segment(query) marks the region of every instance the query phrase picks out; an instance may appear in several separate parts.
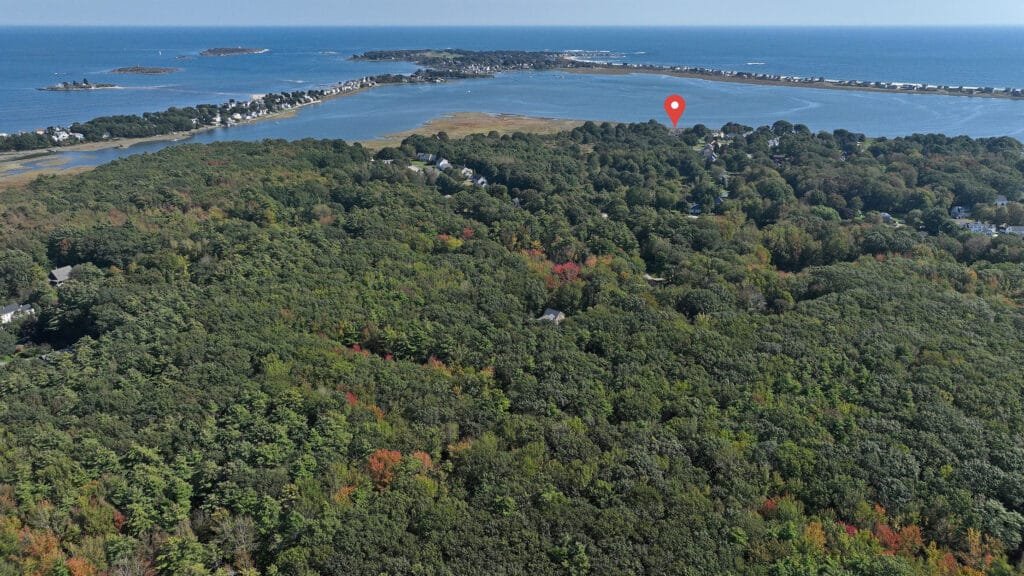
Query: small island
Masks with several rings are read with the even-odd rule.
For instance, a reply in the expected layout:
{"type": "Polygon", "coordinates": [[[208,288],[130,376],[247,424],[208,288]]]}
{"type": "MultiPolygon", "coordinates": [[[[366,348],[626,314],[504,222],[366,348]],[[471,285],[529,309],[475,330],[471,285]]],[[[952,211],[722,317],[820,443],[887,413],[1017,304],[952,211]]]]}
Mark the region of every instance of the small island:
{"type": "Polygon", "coordinates": [[[153,75],[161,75],[174,73],[180,71],[180,68],[168,67],[157,67],[135,66],[123,67],[111,70],[111,73],[118,74],[130,74],[153,75]]]}
{"type": "Polygon", "coordinates": [[[230,47],[220,47],[207,49],[200,52],[200,56],[210,57],[221,56],[227,56],[248,55],[261,54],[269,52],[269,50],[264,48],[230,47]]]}
{"type": "Polygon", "coordinates": [[[103,89],[107,89],[120,88],[117,85],[108,83],[91,83],[86,78],[81,81],[63,82],[50,86],[39,88],[37,90],[46,91],[85,91],[103,89]]]}

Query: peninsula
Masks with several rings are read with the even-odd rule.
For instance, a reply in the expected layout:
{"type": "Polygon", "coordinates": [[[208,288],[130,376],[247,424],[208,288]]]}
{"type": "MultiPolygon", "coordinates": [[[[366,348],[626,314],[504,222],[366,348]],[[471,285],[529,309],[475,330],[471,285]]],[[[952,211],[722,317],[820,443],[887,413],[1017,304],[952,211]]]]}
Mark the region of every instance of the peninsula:
{"type": "Polygon", "coordinates": [[[200,54],[200,56],[212,57],[221,56],[229,56],[246,55],[261,54],[269,52],[269,49],[261,48],[237,47],[220,47],[203,50],[200,54]]]}
{"type": "Polygon", "coordinates": [[[353,56],[352,60],[375,61],[406,61],[437,70],[458,71],[485,76],[499,72],[519,70],[556,70],[580,73],[607,74],[649,73],[724,82],[830,89],[1002,98],[1024,99],[1024,89],[1008,87],[963,86],[873,80],[833,79],[718,69],[699,66],[670,66],[634,63],[615,63],[593,59],[600,57],[617,56],[610,53],[570,51],[566,52],[538,51],[486,51],[420,49],[372,51],[353,56]]]}
{"type": "Polygon", "coordinates": [[[111,73],[118,74],[129,74],[152,75],[161,75],[174,73],[180,71],[180,68],[168,67],[157,67],[135,66],[123,67],[111,70],[111,73]]]}

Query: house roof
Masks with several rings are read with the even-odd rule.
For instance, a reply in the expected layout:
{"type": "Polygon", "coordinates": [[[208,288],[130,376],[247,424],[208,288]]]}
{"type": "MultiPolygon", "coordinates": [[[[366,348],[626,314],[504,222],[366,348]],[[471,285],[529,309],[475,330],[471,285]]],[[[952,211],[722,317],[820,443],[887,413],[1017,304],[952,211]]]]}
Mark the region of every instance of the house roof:
{"type": "Polygon", "coordinates": [[[32,311],[33,309],[30,305],[26,304],[11,304],[0,308],[0,315],[4,315],[12,313],[25,312],[32,311]]]}
{"type": "Polygon", "coordinates": [[[68,265],[70,266],[65,266],[51,270],[50,275],[55,281],[62,282],[68,280],[70,276],[72,270],[72,266],[68,265]]]}
{"type": "Polygon", "coordinates": [[[565,314],[557,309],[548,308],[543,311],[545,312],[540,316],[539,320],[544,320],[553,322],[557,324],[558,323],[565,318],[565,314]]]}

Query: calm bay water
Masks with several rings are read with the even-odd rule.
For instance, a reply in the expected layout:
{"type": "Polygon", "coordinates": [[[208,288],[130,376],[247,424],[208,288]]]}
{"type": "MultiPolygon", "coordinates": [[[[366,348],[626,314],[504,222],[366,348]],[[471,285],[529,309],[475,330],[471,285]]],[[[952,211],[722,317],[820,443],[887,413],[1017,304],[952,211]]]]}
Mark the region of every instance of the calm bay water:
{"type": "MultiPolygon", "coordinates": [[[[452,47],[473,49],[606,50],[622,55],[617,61],[690,65],[848,79],[1024,87],[1024,28],[913,29],[805,28],[401,28],[226,29],[0,28],[0,133],[31,129],[104,115],[162,110],[168,107],[220,102],[272,91],[299,90],[382,72],[411,72],[415,67],[405,63],[359,63],[346,60],[351,54],[374,49],[452,47]],[[37,87],[82,78],[125,86],[120,90],[61,93],[37,91],[37,87]],[[215,46],[251,46],[271,49],[264,55],[214,58],[197,57],[198,51],[215,46]],[[132,65],[178,67],[179,73],[156,76],[110,75],[110,69],[132,65]]],[[[732,120],[755,126],[783,119],[821,129],[845,128],[874,135],[892,136],[917,132],[1024,137],[1024,101],[841,91],[719,83],[654,75],[598,76],[551,73],[513,73],[490,79],[431,85],[385,87],[304,109],[294,118],[207,132],[190,141],[303,137],[368,139],[408,129],[446,112],[474,111],[616,121],[663,120],[661,102],[667,92],[678,92],[689,100],[683,124],[703,123],[715,127],[732,120]]],[[[128,153],[157,149],[167,144],[157,143],[129,149],[67,154],[72,164],[94,164],[128,153]]]]}

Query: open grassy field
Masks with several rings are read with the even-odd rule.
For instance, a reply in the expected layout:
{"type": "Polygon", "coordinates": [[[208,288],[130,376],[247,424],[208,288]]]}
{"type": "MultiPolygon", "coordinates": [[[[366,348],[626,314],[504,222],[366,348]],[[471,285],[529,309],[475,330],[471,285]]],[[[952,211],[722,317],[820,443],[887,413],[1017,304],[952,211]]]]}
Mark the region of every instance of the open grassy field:
{"type": "Polygon", "coordinates": [[[501,134],[520,132],[547,134],[570,130],[584,123],[584,120],[544,118],[505,114],[491,114],[475,112],[462,112],[435,118],[418,127],[381,138],[362,142],[365,147],[376,149],[391,146],[398,146],[404,138],[414,134],[434,134],[443,131],[453,138],[458,138],[473,134],[495,131],[501,134]]]}

